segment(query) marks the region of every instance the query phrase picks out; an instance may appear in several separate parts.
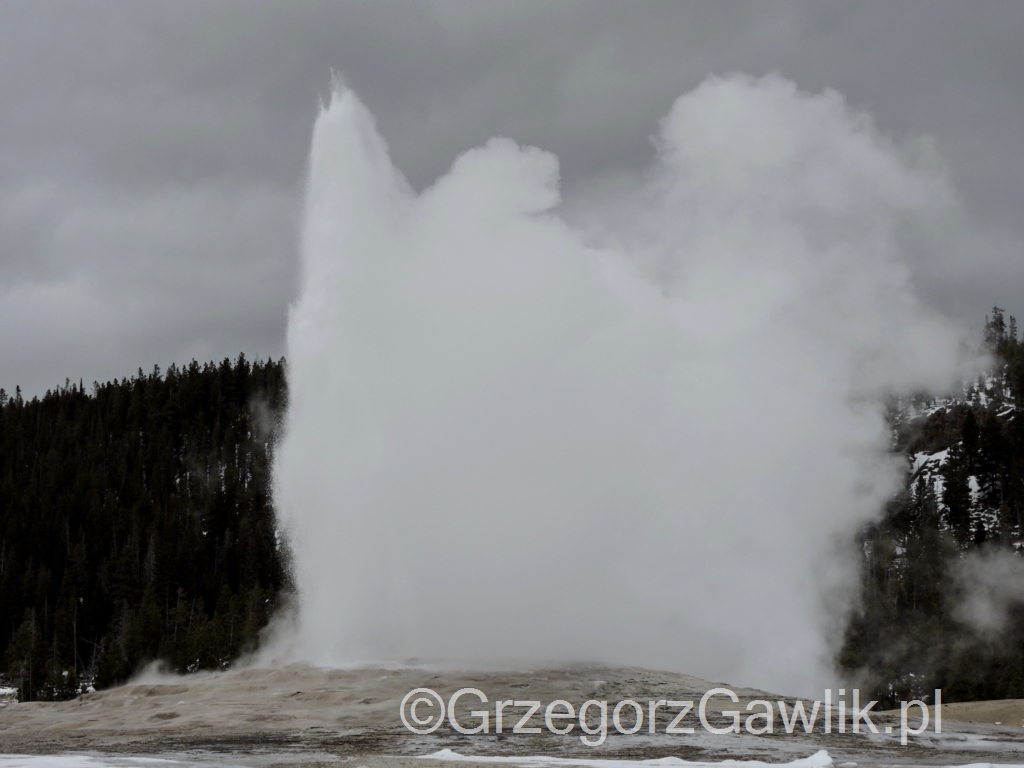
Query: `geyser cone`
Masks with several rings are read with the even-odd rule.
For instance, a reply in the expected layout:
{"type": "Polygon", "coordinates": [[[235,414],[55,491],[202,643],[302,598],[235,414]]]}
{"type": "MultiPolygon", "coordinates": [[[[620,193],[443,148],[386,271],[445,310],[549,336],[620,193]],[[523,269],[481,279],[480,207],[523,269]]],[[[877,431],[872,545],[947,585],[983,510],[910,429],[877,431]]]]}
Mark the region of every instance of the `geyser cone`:
{"type": "Polygon", "coordinates": [[[572,226],[551,212],[559,201],[557,160],[547,153],[499,138],[466,153],[433,186],[417,195],[392,165],[369,113],[349,90],[336,92],[314,128],[303,244],[303,282],[289,325],[290,407],[276,466],[277,500],[291,533],[301,605],[296,641],[300,655],[319,664],[415,658],[499,665],[594,660],[662,667],[795,691],[816,682],[829,653],[829,627],[855,583],[854,572],[836,546],[879,510],[900,469],[884,459],[888,436],[877,398],[883,391],[947,385],[957,371],[958,333],[917,307],[896,245],[950,205],[941,172],[909,162],[835,95],[805,96],[784,79],[712,79],[679,100],[660,128],[657,163],[640,182],[577,217],[601,226],[572,226]]]}

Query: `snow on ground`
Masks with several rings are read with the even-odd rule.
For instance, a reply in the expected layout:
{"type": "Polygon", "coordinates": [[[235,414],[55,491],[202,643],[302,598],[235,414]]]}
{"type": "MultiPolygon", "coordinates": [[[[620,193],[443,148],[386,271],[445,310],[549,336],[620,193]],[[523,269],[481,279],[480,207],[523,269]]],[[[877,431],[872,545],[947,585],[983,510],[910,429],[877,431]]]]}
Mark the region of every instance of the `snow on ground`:
{"type": "Polygon", "coordinates": [[[443,750],[426,756],[422,759],[441,760],[455,762],[498,763],[508,763],[520,766],[543,768],[550,766],[583,766],[587,768],[657,768],[673,766],[685,766],[689,768],[698,768],[704,766],[741,766],[745,768],[817,768],[828,768],[834,764],[827,751],[821,750],[806,758],[799,759],[786,763],[768,763],[752,760],[729,760],[713,762],[687,761],[674,757],[669,757],[647,760],[564,758],[540,756],[470,756],[461,754],[448,749],[443,750]]]}
{"type": "MultiPolygon", "coordinates": [[[[448,748],[415,759],[452,763],[490,763],[531,768],[646,768],[854,768],[859,763],[847,761],[836,763],[826,750],[820,750],[808,756],[787,762],[768,763],[758,760],[689,761],[675,757],[641,760],[598,758],[563,758],[540,755],[508,756],[463,755],[448,748]]],[[[132,757],[71,754],[55,755],[0,755],[0,768],[258,768],[262,766],[279,765],[267,756],[245,755],[234,756],[201,752],[170,758],[132,757]]],[[[1024,763],[973,763],[947,768],[1024,768],[1024,763]]],[[[395,762],[408,765],[404,759],[383,757],[383,759],[365,758],[356,760],[356,768],[366,768],[364,763],[388,765],[395,762]]],[[[337,762],[329,755],[311,755],[315,765],[337,762]]],[[[870,759],[860,765],[869,766],[878,764],[870,759]]],[[[1017,756],[1019,749],[1015,748],[1011,751],[1017,756]]]]}
{"type": "Polygon", "coordinates": [[[981,491],[980,485],[976,476],[972,475],[968,477],[969,488],[972,500],[972,504],[977,504],[981,491]]]}
{"type": "Polygon", "coordinates": [[[13,687],[6,687],[0,686],[0,709],[5,709],[10,705],[16,703],[18,698],[18,689],[13,687]]]}
{"type": "Polygon", "coordinates": [[[931,460],[931,454],[924,452],[920,452],[913,455],[912,459],[911,474],[915,474],[927,463],[931,460]]]}
{"type": "MultiPolygon", "coordinates": [[[[812,755],[785,763],[770,763],[754,760],[688,761],[673,757],[645,760],[590,759],[560,758],[541,756],[479,756],[463,755],[447,748],[421,759],[438,760],[448,762],[503,763],[528,768],[546,768],[560,766],[581,766],[585,768],[671,768],[676,766],[688,768],[726,768],[732,766],[740,768],[834,768],[851,768],[858,765],[855,761],[836,764],[826,750],[820,750],[812,755]]],[[[962,768],[1019,768],[1024,768],[1024,764],[1009,764],[973,763],[962,768]]]]}
{"type": "Polygon", "coordinates": [[[949,449],[945,449],[932,454],[925,452],[916,453],[911,457],[912,463],[910,474],[915,475],[923,469],[932,474],[939,472],[946,463],[948,457],[949,449]]]}
{"type": "Polygon", "coordinates": [[[221,756],[200,758],[194,756],[184,757],[180,759],[69,754],[55,755],[32,755],[0,754],[0,768],[215,768],[239,768],[256,765],[257,761],[242,762],[238,760],[221,756]]]}

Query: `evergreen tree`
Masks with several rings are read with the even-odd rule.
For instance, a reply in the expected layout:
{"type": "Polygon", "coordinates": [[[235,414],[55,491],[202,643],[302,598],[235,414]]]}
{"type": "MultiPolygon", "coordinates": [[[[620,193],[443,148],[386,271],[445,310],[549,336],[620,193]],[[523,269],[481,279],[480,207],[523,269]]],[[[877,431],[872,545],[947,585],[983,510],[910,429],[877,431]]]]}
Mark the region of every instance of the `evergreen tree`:
{"type": "Polygon", "coordinates": [[[942,501],[946,510],[946,521],[954,537],[961,547],[966,546],[969,538],[971,522],[971,497],[969,485],[969,465],[963,441],[949,446],[947,458],[943,471],[943,484],[942,501]]]}
{"type": "Polygon", "coordinates": [[[275,429],[287,399],[284,362],[252,362],[241,355],[234,361],[142,372],[129,379],[93,385],[91,393],[71,382],[26,402],[18,387],[13,398],[0,394],[0,671],[20,688],[22,700],[74,696],[80,679],[94,677],[99,685],[117,684],[146,662],[160,657],[179,670],[220,667],[254,644],[288,582],[278,541],[269,480],[275,429]]]}
{"type": "Polygon", "coordinates": [[[1016,318],[1006,319],[1002,309],[995,307],[985,323],[985,338],[997,364],[964,398],[930,404],[927,418],[904,417],[899,407],[890,406],[897,450],[930,455],[937,464],[945,451],[941,467],[923,466],[908,481],[908,486],[888,504],[882,520],[865,528],[860,539],[863,555],[860,608],[851,614],[837,661],[844,670],[858,676],[884,706],[913,697],[922,698],[934,688],[942,688],[946,701],[1024,696],[1024,604],[1009,605],[1005,629],[997,642],[963,621],[957,608],[968,596],[965,585],[957,579],[958,561],[982,551],[1003,551],[1021,557],[1020,543],[1024,535],[1024,383],[1024,343],[1017,338],[1016,318]],[[933,482],[941,477],[941,500],[934,499],[933,482]],[[972,477],[978,484],[972,499],[972,477]]]}

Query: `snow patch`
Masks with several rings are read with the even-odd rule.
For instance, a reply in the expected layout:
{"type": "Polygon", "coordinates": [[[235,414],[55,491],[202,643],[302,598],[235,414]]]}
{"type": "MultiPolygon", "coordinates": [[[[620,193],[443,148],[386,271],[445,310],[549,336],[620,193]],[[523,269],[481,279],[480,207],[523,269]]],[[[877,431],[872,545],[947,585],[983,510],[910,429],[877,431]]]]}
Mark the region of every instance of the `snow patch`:
{"type": "Polygon", "coordinates": [[[232,755],[199,751],[176,753],[161,758],[126,755],[69,754],[49,755],[0,754],[0,768],[243,768],[243,766],[257,766],[266,764],[264,760],[245,754],[232,755]]]}
{"type": "Polygon", "coordinates": [[[448,749],[443,749],[438,752],[424,756],[420,759],[473,762],[508,763],[523,766],[584,766],[588,768],[652,768],[660,766],[686,766],[691,768],[733,766],[741,766],[745,768],[829,768],[834,765],[832,759],[826,750],[820,750],[808,757],[799,759],[786,763],[769,763],[753,760],[689,761],[674,757],[644,760],[610,759],[590,759],[560,758],[544,756],[479,756],[463,755],[448,749]]]}
{"type": "Polygon", "coordinates": [[[969,487],[973,505],[978,503],[981,490],[979,482],[975,475],[970,475],[968,478],[969,487]]]}

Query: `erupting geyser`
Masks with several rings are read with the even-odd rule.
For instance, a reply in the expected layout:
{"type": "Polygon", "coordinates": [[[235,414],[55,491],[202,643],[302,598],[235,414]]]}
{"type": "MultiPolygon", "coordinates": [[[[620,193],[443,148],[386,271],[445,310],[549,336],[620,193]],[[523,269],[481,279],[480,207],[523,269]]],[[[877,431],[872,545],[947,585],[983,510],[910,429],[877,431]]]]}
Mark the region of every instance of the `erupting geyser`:
{"type": "Polygon", "coordinates": [[[573,224],[559,216],[558,160],[546,152],[498,138],[459,157],[446,175],[418,195],[393,166],[371,116],[352,92],[339,87],[315,124],[309,170],[300,297],[291,312],[288,341],[291,404],[276,466],[276,498],[291,539],[301,606],[291,646],[300,657],[322,664],[409,659],[504,665],[597,661],[653,666],[796,692],[820,682],[856,580],[850,534],[878,511],[902,468],[885,454],[889,438],[880,403],[884,392],[947,386],[960,374],[961,334],[916,304],[900,254],[954,204],[943,173],[929,155],[895,148],[834,92],[807,96],[781,77],[711,79],[678,100],[659,128],[656,163],[643,177],[573,205],[573,224]]]}

